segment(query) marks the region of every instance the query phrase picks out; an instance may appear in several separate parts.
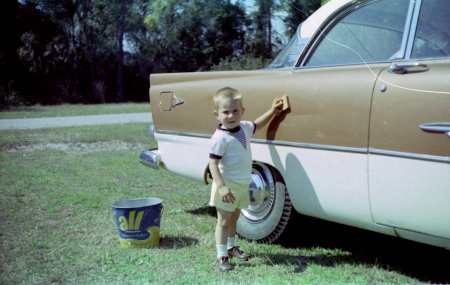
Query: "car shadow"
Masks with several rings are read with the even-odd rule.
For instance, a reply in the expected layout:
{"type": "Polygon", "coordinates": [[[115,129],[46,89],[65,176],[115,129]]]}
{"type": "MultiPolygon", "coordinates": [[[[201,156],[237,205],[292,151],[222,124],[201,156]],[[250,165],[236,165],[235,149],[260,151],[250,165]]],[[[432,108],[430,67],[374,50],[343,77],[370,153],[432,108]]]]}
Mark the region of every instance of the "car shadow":
{"type": "MultiPolygon", "coordinates": [[[[341,264],[349,264],[375,266],[411,277],[423,282],[450,284],[450,271],[447,266],[450,262],[450,251],[440,248],[352,227],[295,214],[291,224],[278,242],[282,246],[286,248],[300,248],[313,250],[319,248],[330,250],[339,250],[339,254],[328,253],[309,256],[278,254],[264,254],[267,265],[280,264],[290,264],[295,266],[295,272],[300,273],[306,270],[309,265],[314,264],[331,267],[341,264]]],[[[191,214],[198,215],[208,215],[216,218],[216,211],[214,207],[206,206],[186,211],[191,214]]]]}
{"type": "Polygon", "coordinates": [[[215,207],[212,207],[207,205],[202,207],[194,209],[186,210],[186,212],[195,215],[207,215],[213,217],[217,217],[217,212],[215,207]]]}
{"type": "Polygon", "coordinates": [[[185,247],[187,247],[198,244],[200,242],[196,239],[191,237],[181,236],[162,236],[160,240],[159,248],[168,249],[177,249],[185,247]]]}
{"type": "MultiPolygon", "coordinates": [[[[347,254],[329,254],[310,256],[266,255],[267,263],[288,263],[296,266],[296,272],[303,272],[309,264],[319,264],[325,266],[334,266],[341,263],[364,264],[375,266],[415,278],[423,282],[440,283],[450,284],[450,271],[447,267],[450,263],[450,251],[440,248],[414,242],[348,226],[341,225],[303,216],[295,215],[295,222],[288,228],[288,232],[280,242],[282,246],[289,248],[297,248],[314,249],[319,247],[326,249],[339,249],[347,254]]],[[[288,155],[284,164],[274,146],[269,146],[272,160],[285,179],[294,179],[286,181],[288,185],[299,185],[303,183],[302,197],[306,197],[309,207],[314,207],[315,212],[325,214],[310,182],[307,174],[302,165],[294,155],[288,155]],[[286,173],[291,170],[294,173],[286,173]]],[[[271,121],[266,135],[268,140],[275,140],[278,128],[288,113],[284,113],[283,115],[271,121]]]]}
{"type": "Polygon", "coordinates": [[[324,266],[334,266],[338,264],[364,264],[381,268],[415,278],[422,282],[450,284],[450,271],[448,266],[450,262],[450,251],[440,248],[360,229],[307,217],[297,217],[293,225],[279,243],[286,248],[298,248],[311,249],[320,248],[334,250],[338,250],[344,254],[336,254],[330,253],[312,256],[271,255],[267,255],[268,263],[287,263],[295,265],[297,272],[302,272],[311,264],[318,264],[324,266]]]}
{"type": "Polygon", "coordinates": [[[332,267],[336,266],[338,264],[347,263],[352,263],[351,257],[349,256],[334,255],[328,254],[327,255],[323,254],[310,256],[298,256],[282,254],[268,254],[264,256],[267,265],[283,264],[284,265],[288,264],[290,265],[294,265],[295,268],[294,273],[301,273],[305,271],[310,264],[316,264],[321,266],[332,267]]]}

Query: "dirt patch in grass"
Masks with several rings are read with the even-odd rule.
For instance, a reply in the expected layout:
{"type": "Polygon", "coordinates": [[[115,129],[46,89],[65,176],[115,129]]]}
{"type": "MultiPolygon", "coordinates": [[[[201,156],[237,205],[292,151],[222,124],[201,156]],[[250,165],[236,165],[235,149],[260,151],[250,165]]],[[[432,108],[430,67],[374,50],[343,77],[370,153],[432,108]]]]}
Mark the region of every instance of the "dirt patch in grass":
{"type": "Polygon", "coordinates": [[[146,149],[148,147],[144,144],[136,143],[131,143],[120,141],[107,141],[105,142],[81,143],[48,143],[42,144],[20,145],[9,145],[3,150],[9,152],[29,152],[47,150],[54,150],[61,151],[69,153],[87,153],[103,151],[113,151],[130,150],[134,150],[138,151],[146,149]]]}

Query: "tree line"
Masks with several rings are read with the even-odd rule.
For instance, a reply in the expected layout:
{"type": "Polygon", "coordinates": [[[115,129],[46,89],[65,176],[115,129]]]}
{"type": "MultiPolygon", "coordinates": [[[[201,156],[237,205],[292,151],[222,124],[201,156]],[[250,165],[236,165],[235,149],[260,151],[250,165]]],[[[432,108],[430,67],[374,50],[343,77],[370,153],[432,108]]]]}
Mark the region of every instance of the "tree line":
{"type": "Polygon", "coordinates": [[[26,104],[94,103],[134,101],[148,101],[149,74],[159,72],[178,72],[216,70],[223,68],[258,68],[270,61],[281,45],[281,37],[291,37],[300,22],[321,6],[321,0],[254,0],[254,7],[247,12],[244,1],[217,0],[35,0],[5,0],[1,12],[6,24],[1,26],[3,37],[0,48],[1,77],[0,90],[0,102],[2,109],[9,105],[26,104]],[[280,17],[286,26],[286,35],[277,34],[272,25],[273,17],[280,17]]]}

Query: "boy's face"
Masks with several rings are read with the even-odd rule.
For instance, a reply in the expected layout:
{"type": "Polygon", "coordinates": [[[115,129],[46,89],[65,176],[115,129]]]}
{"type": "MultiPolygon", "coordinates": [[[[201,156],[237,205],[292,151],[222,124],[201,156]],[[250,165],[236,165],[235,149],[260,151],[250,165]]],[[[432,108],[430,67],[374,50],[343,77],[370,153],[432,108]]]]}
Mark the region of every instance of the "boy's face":
{"type": "Polygon", "coordinates": [[[240,101],[236,100],[226,99],[218,104],[218,109],[216,113],[217,120],[221,123],[223,128],[228,129],[232,129],[239,126],[241,118],[245,110],[242,106],[240,101]]]}

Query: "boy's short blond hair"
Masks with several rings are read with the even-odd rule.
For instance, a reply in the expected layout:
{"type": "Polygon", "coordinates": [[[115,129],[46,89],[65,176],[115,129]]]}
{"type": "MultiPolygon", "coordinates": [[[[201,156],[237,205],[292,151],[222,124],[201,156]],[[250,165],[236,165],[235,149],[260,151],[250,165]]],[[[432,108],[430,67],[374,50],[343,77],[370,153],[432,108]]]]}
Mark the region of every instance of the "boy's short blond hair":
{"type": "Polygon", "coordinates": [[[243,108],[243,97],[241,93],[237,90],[233,88],[229,87],[225,87],[220,89],[219,89],[213,97],[214,107],[214,111],[217,112],[219,108],[220,103],[221,103],[226,100],[238,101],[243,108]]]}

